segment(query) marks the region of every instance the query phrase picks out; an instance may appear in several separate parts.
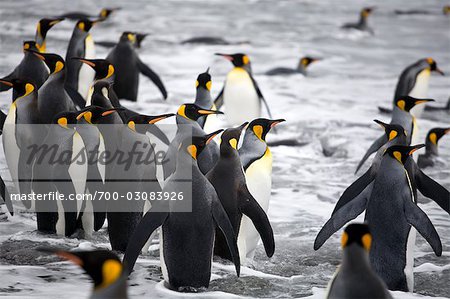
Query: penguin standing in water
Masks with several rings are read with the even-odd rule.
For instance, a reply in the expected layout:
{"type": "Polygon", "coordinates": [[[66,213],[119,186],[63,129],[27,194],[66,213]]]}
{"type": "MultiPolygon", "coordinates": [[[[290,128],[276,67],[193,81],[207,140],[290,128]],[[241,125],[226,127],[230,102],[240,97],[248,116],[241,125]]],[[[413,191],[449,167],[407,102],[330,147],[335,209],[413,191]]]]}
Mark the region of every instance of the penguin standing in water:
{"type": "MultiPolygon", "coordinates": [[[[272,154],[265,140],[267,134],[274,126],[286,120],[282,119],[272,120],[261,118],[251,121],[245,132],[242,145],[239,149],[239,155],[245,174],[245,178],[248,189],[259,205],[260,205],[264,212],[268,211],[271,192],[272,180],[272,154]]],[[[257,245],[260,239],[259,234],[252,222],[245,214],[242,219],[240,231],[243,237],[245,235],[246,251],[245,256],[248,259],[253,259],[257,245]]]]}
{"type": "MultiPolygon", "coordinates": [[[[24,56],[22,60],[16,68],[10,74],[3,78],[5,80],[9,80],[27,78],[33,81],[37,88],[40,88],[49,76],[48,70],[43,62],[37,57],[27,50],[38,51],[36,46],[36,42],[32,41],[24,41],[23,46],[24,56]]],[[[11,86],[4,84],[0,84],[0,91],[4,91],[9,90],[11,86]]],[[[16,91],[13,90],[13,98],[17,97],[16,91]]]]}
{"type": "MultiPolygon", "coordinates": [[[[194,104],[182,104],[178,110],[176,116],[177,130],[174,138],[170,144],[165,156],[163,164],[164,177],[165,181],[171,174],[175,172],[176,166],[176,158],[179,146],[184,139],[191,136],[204,136],[205,132],[204,131],[197,122],[200,117],[215,114],[223,114],[222,112],[215,110],[210,110],[202,109],[194,104]]],[[[219,158],[220,152],[216,142],[212,141],[207,144],[200,154],[198,154],[198,159],[197,164],[202,173],[206,174],[215,164],[219,158]]]]}
{"type": "Polygon", "coordinates": [[[185,196],[192,191],[192,200],[174,201],[159,201],[148,211],[136,229],[130,240],[123,261],[128,265],[130,273],[138,257],[141,249],[154,230],[162,225],[162,231],[160,243],[160,255],[162,272],[165,281],[171,289],[182,292],[197,292],[208,287],[210,282],[215,232],[216,225],[222,232],[226,238],[238,276],[240,271],[240,263],[238,250],[232,226],[214,188],[198,168],[197,161],[198,156],[205,147],[221,130],[205,136],[188,138],[181,142],[177,159],[177,170],[165,186],[163,192],[174,192],[178,195],[181,191],[185,196]],[[192,181],[191,190],[183,183],[189,177],[192,181]]]}
{"type": "MultiPolygon", "coordinates": [[[[439,69],[435,60],[431,58],[424,58],[426,59],[421,59],[404,69],[399,78],[397,84],[394,96],[394,106],[396,100],[398,97],[408,95],[417,98],[426,98],[428,93],[429,79],[432,71],[444,76],[445,75],[443,71],[439,69]]],[[[420,117],[424,109],[424,106],[418,106],[411,110],[412,114],[417,117],[420,117]]],[[[379,107],[380,112],[385,113],[391,113],[390,109],[379,107]]]]}
{"type": "Polygon", "coordinates": [[[320,59],[307,56],[302,58],[301,58],[296,69],[282,67],[278,67],[270,70],[265,73],[267,75],[271,76],[282,75],[286,75],[301,74],[305,76],[307,75],[307,67],[312,63],[320,60],[320,59]]]}
{"type": "MultiPolygon", "coordinates": [[[[37,102],[37,90],[35,85],[31,82],[26,80],[16,79],[9,80],[0,79],[0,83],[5,84],[13,88],[16,92],[17,97],[13,97],[13,101],[8,112],[4,125],[2,137],[6,161],[14,184],[19,194],[30,194],[31,190],[31,178],[33,158],[32,155],[33,147],[30,145],[40,145],[45,136],[45,132],[39,124],[41,123],[37,102]]],[[[27,208],[31,208],[31,203],[27,201],[23,201],[27,208]]]]}
{"type": "Polygon", "coordinates": [[[121,262],[117,255],[110,251],[105,250],[83,251],[69,251],[53,248],[44,248],[42,247],[37,249],[42,252],[54,254],[79,266],[90,276],[94,284],[90,299],[104,299],[108,298],[123,299],[128,299],[127,290],[127,282],[128,272],[125,266],[121,262]]]}
{"type": "Polygon", "coordinates": [[[390,290],[413,291],[413,248],[415,244],[415,228],[424,237],[431,246],[437,256],[442,254],[442,245],[439,237],[433,225],[426,215],[416,204],[416,200],[412,187],[412,182],[404,166],[412,153],[425,145],[407,146],[394,145],[388,148],[384,155],[375,179],[358,195],[333,214],[317,235],[314,245],[315,250],[319,249],[328,238],[348,222],[366,210],[365,220],[370,223],[373,240],[370,256],[370,261],[373,269],[385,282],[390,290]]]}
{"type": "Polygon", "coordinates": [[[263,102],[266,108],[270,118],[272,118],[270,110],[266,101],[255,79],[253,78],[252,73],[250,60],[248,56],[242,53],[232,54],[233,55],[216,53],[216,55],[221,56],[230,61],[235,66],[228,74],[222,90],[219,94],[215,101],[216,109],[220,109],[222,105],[225,105],[226,115],[229,125],[234,126],[239,125],[250,119],[261,117],[261,102],[263,102]]]}
{"type": "Polygon", "coordinates": [[[330,283],[328,288],[327,299],[339,299],[343,298],[352,299],[362,298],[383,299],[393,299],[388,291],[386,285],[371,268],[369,257],[372,239],[368,224],[358,224],[356,223],[348,225],[345,229],[341,239],[341,243],[343,250],[343,255],[342,262],[330,283]]]}
{"type": "Polygon", "coordinates": [[[119,99],[124,99],[132,101],[137,101],[137,97],[139,84],[139,74],[141,73],[150,79],[158,88],[162,94],[165,100],[167,97],[167,92],[159,76],[145,64],[140,59],[136,52],[134,44],[136,43],[136,34],[132,32],[124,32],[121,36],[119,41],[115,47],[111,51],[106,58],[109,62],[113,64],[116,70],[116,74],[113,88],[119,99]]]}
{"type": "Polygon", "coordinates": [[[363,191],[374,179],[378,173],[379,167],[384,154],[387,148],[394,145],[406,145],[407,135],[406,131],[400,125],[384,123],[378,120],[373,120],[378,124],[384,129],[385,134],[387,142],[377,150],[376,155],[372,161],[371,167],[359,178],[346,189],[337,202],[332,214],[333,214],[342,207],[363,191]]]}
{"type": "MultiPolygon", "coordinates": [[[[210,93],[212,85],[211,76],[209,73],[209,67],[205,72],[198,75],[196,82],[196,95],[194,104],[202,109],[211,110],[217,110],[214,104],[210,93]]],[[[214,125],[215,122],[217,122],[217,116],[213,115],[208,115],[204,117],[197,119],[197,121],[201,127],[205,132],[209,132],[214,125]]]]}
{"type": "Polygon", "coordinates": [[[60,18],[63,18],[71,20],[80,20],[94,18],[104,21],[109,18],[112,14],[121,9],[118,7],[116,8],[103,8],[97,16],[88,14],[83,12],[71,12],[61,15],[60,18]]]}
{"type": "Polygon", "coordinates": [[[94,79],[95,73],[89,66],[74,58],[82,58],[91,59],[95,58],[95,48],[93,39],[89,32],[89,31],[98,21],[91,21],[87,19],[84,19],[77,22],[73,31],[68,47],[65,60],[66,62],[67,71],[65,88],[71,97],[80,108],[85,107],[85,99],[87,98],[90,85],[94,79]]]}
{"type": "Polygon", "coordinates": [[[144,209],[145,197],[140,194],[148,193],[157,194],[162,191],[156,176],[156,162],[155,151],[151,140],[146,134],[148,126],[174,115],[174,113],[154,116],[139,115],[132,117],[127,123],[127,127],[121,125],[117,130],[117,138],[120,138],[120,145],[118,149],[118,153],[123,153],[124,163],[114,161],[111,175],[108,179],[107,186],[107,190],[113,194],[118,194],[119,198],[117,201],[109,202],[107,215],[108,223],[108,232],[111,245],[113,250],[125,252],[129,239],[141,219],[144,209]],[[140,200],[130,201],[128,197],[131,194],[139,194],[140,200]]]}
{"type": "MultiPolygon", "coordinates": [[[[395,99],[394,105],[393,112],[390,124],[395,124],[399,125],[405,129],[406,135],[407,137],[405,145],[410,145],[417,137],[417,126],[415,118],[410,112],[415,106],[420,104],[435,101],[431,99],[419,99],[408,96],[402,96],[395,99]]],[[[355,173],[357,173],[360,168],[368,158],[372,154],[374,153],[388,141],[388,138],[384,135],[373,142],[359,163],[356,169],[355,173]]]]}
{"type": "MultiPolygon", "coordinates": [[[[87,168],[85,148],[84,142],[79,134],[75,129],[78,112],[64,112],[57,115],[45,138],[42,143],[41,150],[36,153],[36,157],[33,169],[33,178],[32,189],[35,194],[41,194],[44,196],[53,192],[57,192],[63,195],[65,199],[69,199],[77,194],[84,194],[87,176],[87,168]]],[[[69,237],[73,235],[77,228],[77,224],[78,212],[80,209],[78,205],[79,201],[73,200],[52,201],[36,201],[37,222],[38,230],[42,232],[53,233],[69,237]]],[[[82,224],[86,235],[91,235],[93,228],[93,221],[91,216],[88,220],[85,216],[86,221],[82,224]]]]}
{"type": "Polygon", "coordinates": [[[72,100],[64,88],[66,76],[66,69],[64,60],[59,55],[40,53],[31,51],[35,56],[42,60],[46,64],[50,71],[50,75],[46,82],[38,89],[38,110],[41,116],[41,121],[45,124],[50,124],[57,114],[66,111],[76,111],[76,108],[72,100]]]}
{"type": "MultiPolygon", "coordinates": [[[[246,231],[241,230],[242,215],[246,215],[252,221],[263,241],[267,256],[271,258],[275,249],[275,245],[272,228],[265,212],[251,194],[247,187],[244,173],[237,148],[242,131],[248,123],[245,123],[239,127],[225,130],[221,137],[220,152],[220,157],[216,165],[205,175],[214,187],[233,227],[238,244],[239,254],[241,261],[244,265],[247,252],[247,240],[246,231]]],[[[214,253],[220,257],[232,260],[227,244],[225,236],[217,229],[215,242],[214,253]]]]}
{"type": "Polygon", "coordinates": [[[48,19],[50,18],[45,18],[43,19],[42,19],[38,22],[36,31],[35,36],[36,48],[37,48],[39,52],[45,53],[46,51],[46,36],[48,31],[55,25],[60,22],[64,20],[64,18],[56,18],[48,19]]]}
{"type": "Polygon", "coordinates": [[[419,155],[417,163],[420,168],[433,167],[435,162],[435,159],[438,155],[438,143],[441,138],[446,134],[450,134],[450,128],[432,128],[428,133],[426,137],[426,150],[425,154],[419,155]]]}
{"type": "Polygon", "coordinates": [[[366,7],[368,8],[363,8],[360,13],[360,18],[358,22],[356,23],[347,23],[342,26],[343,29],[353,29],[361,31],[369,32],[370,34],[374,34],[374,32],[372,28],[368,25],[368,18],[374,9],[374,7],[366,7]]]}

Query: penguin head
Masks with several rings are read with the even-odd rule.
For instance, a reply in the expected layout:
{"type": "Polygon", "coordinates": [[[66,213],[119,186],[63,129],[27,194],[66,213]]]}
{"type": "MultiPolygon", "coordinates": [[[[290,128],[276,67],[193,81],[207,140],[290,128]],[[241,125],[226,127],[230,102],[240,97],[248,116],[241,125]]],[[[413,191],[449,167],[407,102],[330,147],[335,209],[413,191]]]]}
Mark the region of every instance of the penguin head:
{"type": "Polygon", "coordinates": [[[241,126],[233,128],[229,128],[225,130],[221,136],[221,140],[220,147],[221,154],[225,154],[229,152],[231,150],[236,150],[237,152],[237,147],[239,142],[242,130],[248,125],[248,122],[244,122],[241,126]]]}
{"type": "Polygon", "coordinates": [[[386,137],[388,138],[388,142],[396,138],[405,138],[407,137],[407,133],[402,126],[395,124],[390,124],[384,123],[378,120],[373,120],[378,124],[384,129],[386,137]]]}
{"type": "Polygon", "coordinates": [[[97,290],[105,288],[115,283],[121,276],[124,271],[126,271],[124,266],[121,262],[117,255],[110,251],[106,250],[82,251],[68,251],[50,248],[38,248],[38,250],[43,252],[52,253],[60,257],[70,261],[84,269],[86,272],[92,279],[94,283],[94,289],[97,290]]]}
{"type": "Polygon", "coordinates": [[[436,62],[433,58],[426,58],[426,62],[429,64],[430,70],[438,73],[443,76],[445,75],[445,73],[437,67],[437,63],[436,62]]]}
{"type": "Polygon", "coordinates": [[[372,13],[375,8],[376,7],[366,7],[362,9],[360,15],[361,13],[361,17],[366,18],[372,13]]]}
{"type": "Polygon", "coordinates": [[[437,145],[439,140],[446,134],[450,134],[450,128],[432,128],[428,133],[426,139],[427,137],[427,142],[431,142],[432,144],[437,145]]]}
{"type": "Polygon", "coordinates": [[[198,75],[196,82],[196,89],[201,88],[205,89],[209,91],[211,90],[212,83],[211,79],[211,75],[209,73],[209,67],[205,72],[198,75]]]}
{"type": "Polygon", "coordinates": [[[143,33],[135,32],[136,40],[136,44],[134,45],[138,48],[141,48],[141,44],[145,38],[150,34],[146,33],[143,33]]]}
{"type": "Polygon", "coordinates": [[[65,68],[65,63],[62,57],[56,54],[46,53],[41,53],[37,51],[29,50],[25,50],[32,53],[46,64],[49,69],[51,74],[57,73],[65,68]]]}
{"type": "Polygon", "coordinates": [[[112,89],[112,83],[107,81],[100,80],[100,81],[95,82],[93,86],[93,95],[92,100],[94,100],[94,95],[99,95],[100,93],[104,97],[108,99],[110,98],[109,96],[112,89]]]}
{"type": "Polygon", "coordinates": [[[372,240],[372,236],[370,232],[368,224],[352,223],[347,226],[344,231],[342,235],[341,242],[342,248],[344,249],[354,244],[361,247],[367,251],[369,251],[371,246],[372,240]]]}
{"type": "Polygon", "coordinates": [[[144,134],[147,132],[147,126],[142,126],[145,125],[154,124],[157,122],[170,117],[175,116],[175,114],[171,113],[167,114],[163,114],[154,116],[137,114],[131,117],[127,120],[127,126],[132,130],[139,133],[144,134]],[[138,126],[135,125],[137,124],[138,126]]]}
{"type": "Polygon", "coordinates": [[[319,60],[321,59],[309,57],[310,56],[304,56],[306,57],[302,57],[299,62],[299,67],[304,68],[308,67],[310,64],[319,60]]]}
{"type": "Polygon", "coordinates": [[[44,18],[38,21],[36,32],[39,35],[44,39],[46,38],[46,35],[49,30],[55,25],[64,20],[64,18],[44,18]]]}
{"type": "Polygon", "coordinates": [[[435,101],[432,99],[421,99],[415,98],[408,96],[399,96],[395,101],[395,106],[402,110],[408,112],[414,107],[419,104],[435,101]]]}
{"type": "Polygon", "coordinates": [[[179,150],[185,151],[193,158],[191,159],[197,160],[197,158],[203,150],[213,139],[218,134],[224,130],[222,129],[216,131],[206,135],[202,136],[195,136],[189,137],[183,140],[183,141],[180,145],[179,150]]]}
{"type": "Polygon", "coordinates": [[[38,49],[36,45],[36,42],[34,41],[28,40],[30,41],[24,41],[23,44],[23,51],[29,50],[38,51],[38,49]]]}
{"type": "Polygon", "coordinates": [[[275,126],[280,123],[285,121],[285,119],[278,119],[274,120],[263,118],[259,118],[250,122],[248,126],[247,130],[251,130],[261,141],[265,141],[266,136],[269,131],[275,126]]]}
{"type": "Polygon", "coordinates": [[[99,18],[103,19],[104,20],[105,20],[114,12],[118,10],[120,10],[120,8],[118,7],[116,8],[104,8],[100,11],[99,16],[99,18]]]}
{"type": "Polygon", "coordinates": [[[76,28],[84,32],[89,32],[90,29],[97,23],[101,21],[102,20],[98,20],[80,19],[76,24],[76,28]]]}
{"type": "Polygon", "coordinates": [[[387,155],[386,154],[395,159],[402,164],[405,164],[409,157],[416,151],[421,148],[425,146],[425,144],[419,144],[417,145],[411,146],[399,145],[395,145],[390,147],[385,151],[384,155],[387,155]]]}
{"type": "Polygon", "coordinates": [[[249,57],[245,54],[242,53],[230,54],[215,53],[215,55],[221,56],[230,61],[236,67],[250,67],[250,61],[249,57]]]}
{"type": "Polygon", "coordinates": [[[72,129],[76,126],[77,122],[77,120],[78,112],[68,111],[64,112],[62,112],[57,114],[53,119],[53,123],[61,126],[67,129],[71,128],[72,129]]]}
{"type": "Polygon", "coordinates": [[[8,86],[13,88],[16,92],[17,94],[17,98],[25,97],[26,96],[36,91],[36,87],[34,83],[33,82],[29,80],[19,79],[0,79],[0,83],[8,86]]]}
{"type": "Polygon", "coordinates": [[[200,117],[213,114],[223,114],[223,112],[216,110],[211,110],[203,109],[200,107],[194,104],[184,104],[182,105],[181,105],[177,112],[177,115],[194,121],[197,121],[200,117]]]}
{"type": "Polygon", "coordinates": [[[443,14],[445,15],[449,15],[450,13],[450,5],[447,5],[443,7],[443,14]]]}
{"type": "Polygon", "coordinates": [[[95,70],[95,80],[100,80],[107,79],[114,75],[115,69],[113,65],[108,61],[104,59],[88,59],[82,58],[74,57],[70,59],[74,59],[78,60],[83,63],[88,65],[95,70]]]}
{"type": "Polygon", "coordinates": [[[93,124],[97,124],[102,117],[105,117],[111,114],[121,110],[125,109],[120,107],[118,108],[105,108],[98,106],[92,105],[85,108],[80,111],[79,112],[76,118],[78,120],[84,118],[88,123],[93,124]]]}
{"type": "Polygon", "coordinates": [[[126,32],[123,32],[120,38],[120,42],[124,42],[129,43],[133,45],[137,44],[137,40],[136,33],[134,32],[128,31],[124,31],[126,32]]]}

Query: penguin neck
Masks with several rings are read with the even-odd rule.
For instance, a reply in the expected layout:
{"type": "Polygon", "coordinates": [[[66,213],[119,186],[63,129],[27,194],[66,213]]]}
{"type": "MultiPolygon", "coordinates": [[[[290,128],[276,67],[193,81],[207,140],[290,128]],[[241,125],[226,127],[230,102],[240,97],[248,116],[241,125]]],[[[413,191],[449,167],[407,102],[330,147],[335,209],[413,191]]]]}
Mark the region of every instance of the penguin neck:
{"type": "Polygon", "coordinates": [[[196,91],[196,93],[195,104],[200,107],[204,109],[210,109],[212,106],[212,100],[211,96],[210,91],[202,87],[198,87],[196,91]]]}
{"type": "MultiPolygon", "coordinates": [[[[199,172],[200,172],[198,165],[197,160],[195,159],[189,154],[184,150],[179,150],[177,156],[177,160],[175,173],[178,178],[189,179],[191,179],[194,173],[199,172]]],[[[200,156],[200,153],[198,153],[197,158],[199,154],[200,156]]]]}
{"type": "Polygon", "coordinates": [[[302,62],[302,60],[300,60],[297,67],[297,71],[301,73],[306,73],[306,70],[307,66],[305,66],[302,62]]]}
{"type": "Polygon", "coordinates": [[[180,125],[192,125],[197,122],[195,121],[190,119],[177,114],[176,117],[176,123],[180,125]]]}
{"type": "Polygon", "coordinates": [[[65,67],[59,71],[55,73],[52,73],[49,77],[56,81],[57,80],[62,82],[65,83],[66,75],[66,69],[65,67]]]}
{"type": "Polygon", "coordinates": [[[436,142],[436,144],[435,144],[428,139],[430,138],[427,138],[426,143],[426,155],[433,156],[438,156],[438,144],[437,146],[438,140],[436,142]]]}
{"type": "Polygon", "coordinates": [[[253,151],[258,154],[259,154],[263,155],[267,148],[267,146],[266,142],[258,138],[251,129],[247,129],[245,133],[244,138],[242,145],[242,148],[245,148],[249,150],[249,151],[253,151]]]}
{"type": "Polygon", "coordinates": [[[127,291],[127,274],[124,272],[114,283],[106,287],[97,289],[98,288],[94,288],[92,294],[91,298],[93,299],[98,298],[128,298],[127,291]]]}
{"type": "Polygon", "coordinates": [[[29,94],[25,96],[21,96],[19,97],[13,98],[13,103],[19,100],[22,101],[26,99],[26,100],[37,101],[37,93],[35,89],[34,91],[33,91],[29,94]]]}
{"type": "Polygon", "coordinates": [[[237,150],[231,147],[231,145],[226,142],[228,144],[223,143],[223,140],[222,143],[220,146],[220,159],[224,158],[229,159],[231,158],[232,159],[236,158],[239,159],[239,155],[237,150]]]}
{"type": "Polygon", "coordinates": [[[364,16],[362,12],[360,15],[360,18],[358,24],[361,25],[367,25],[367,16],[364,16]]]}
{"type": "Polygon", "coordinates": [[[248,64],[238,67],[235,66],[234,69],[243,69],[249,73],[251,76],[252,72],[251,65],[249,62],[248,64]]]}
{"type": "Polygon", "coordinates": [[[350,271],[354,274],[354,271],[372,271],[370,265],[369,257],[369,253],[359,245],[355,244],[348,245],[343,251],[343,257],[341,267],[341,271],[350,271]]]}

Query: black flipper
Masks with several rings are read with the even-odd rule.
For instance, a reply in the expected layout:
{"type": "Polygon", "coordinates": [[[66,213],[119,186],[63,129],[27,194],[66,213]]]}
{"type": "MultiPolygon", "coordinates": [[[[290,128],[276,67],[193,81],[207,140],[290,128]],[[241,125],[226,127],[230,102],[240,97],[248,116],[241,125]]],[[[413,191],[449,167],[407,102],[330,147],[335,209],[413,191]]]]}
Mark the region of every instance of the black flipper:
{"type": "Polygon", "coordinates": [[[95,41],[95,45],[97,46],[97,45],[107,48],[113,48],[117,43],[118,42],[108,41],[95,41]]]}
{"type": "Polygon", "coordinates": [[[10,214],[12,217],[14,214],[13,207],[9,193],[2,178],[0,176],[0,195],[5,203],[10,214]]]}
{"type": "Polygon", "coordinates": [[[431,246],[437,257],[442,255],[442,246],[440,238],[435,228],[428,217],[416,204],[411,201],[410,196],[405,196],[404,203],[404,209],[405,215],[407,222],[413,226],[427,241],[431,246]]]}
{"type": "Polygon", "coordinates": [[[225,85],[224,86],[214,101],[214,105],[215,105],[217,110],[221,110],[220,109],[223,105],[223,96],[225,85]]]}
{"type": "Polygon", "coordinates": [[[424,196],[429,198],[436,202],[443,210],[450,214],[450,192],[441,185],[428,176],[424,173],[415,165],[416,169],[415,174],[415,181],[417,188],[424,196]]]}
{"type": "Polygon", "coordinates": [[[359,163],[355,171],[355,175],[364,163],[369,157],[371,155],[376,152],[388,141],[385,135],[383,135],[373,142],[372,144],[363,157],[359,163]]]}
{"type": "Polygon", "coordinates": [[[66,85],[65,87],[66,91],[72,100],[75,105],[77,106],[81,109],[85,107],[86,103],[85,99],[75,90],[72,88],[66,85]]]}
{"type": "MultiPolygon", "coordinates": [[[[18,77],[16,73],[16,68],[13,72],[6,76],[1,79],[3,79],[8,81],[10,80],[18,77]]],[[[0,92],[6,91],[12,88],[12,87],[5,84],[0,84],[0,92]]]]}
{"type": "Polygon", "coordinates": [[[378,109],[381,114],[392,114],[392,109],[384,107],[378,106],[378,109]]]}
{"type": "Polygon", "coordinates": [[[166,135],[158,126],[154,124],[150,124],[147,129],[148,132],[163,142],[164,144],[169,145],[170,143],[170,141],[166,135]]]}
{"type": "Polygon", "coordinates": [[[354,198],[360,194],[375,178],[375,173],[372,173],[372,168],[371,168],[359,178],[346,189],[339,199],[332,213],[333,216],[338,210],[344,206],[354,198]]]}
{"type": "Polygon", "coordinates": [[[127,265],[127,269],[130,274],[134,267],[136,261],[139,255],[141,250],[147,241],[150,236],[158,227],[162,226],[169,214],[168,212],[153,212],[151,208],[144,216],[136,228],[133,234],[130,238],[127,246],[123,260],[123,263],[127,265]]]}
{"type": "Polygon", "coordinates": [[[217,197],[212,200],[212,212],[213,218],[216,224],[222,232],[225,237],[227,244],[229,249],[235,266],[236,271],[238,278],[240,275],[240,260],[239,253],[237,245],[237,242],[233,228],[227,215],[221,203],[217,197]]]}
{"type": "Polygon", "coordinates": [[[331,217],[325,224],[320,231],[317,236],[314,243],[314,250],[318,250],[325,242],[329,237],[345,225],[346,223],[355,218],[365,210],[367,205],[368,199],[371,193],[372,193],[373,183],[368,185],[365,190],[335,213],[331,217]]]}
{"type": "Polygon", "coordinates": [[[254,86],[261,101],[263,102],[269,116],[269,118],[273,119],[273,117],[269,107],[258,85],[256,81],[251,74],[249,74],[253,82],[254,86]]]}
{"type": "Polygon", "coordinates": [[[273,232],[271,225],[267,216],[265,212],[251,194],[248,190],[245,185],[240,188],[239,193],[239,197],[240,209],[242,213],[251,219],[263,242],[267,257],[272,257],[274,253],[275,249],[275,244],[273,232]]]}
{"type": "Polygon", "coordinates": [[[0,110],[0,135],[2,135],[4,124],[7,116],[4,112],[0,110]]]}
{"type": "Polygon", "coordinates": [[[141,73],[149,78],[158,88],[161,92],[163,96],[164,99],[167,99],[167,92],[159,76],[152,70],[140,60],[138,58],[138,67],[141,73]]]}

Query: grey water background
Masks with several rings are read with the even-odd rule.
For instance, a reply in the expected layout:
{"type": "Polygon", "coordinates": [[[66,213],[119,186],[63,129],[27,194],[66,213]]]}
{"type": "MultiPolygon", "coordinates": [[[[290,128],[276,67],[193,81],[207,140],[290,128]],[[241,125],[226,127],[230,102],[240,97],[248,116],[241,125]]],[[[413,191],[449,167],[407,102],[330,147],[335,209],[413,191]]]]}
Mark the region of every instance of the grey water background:
{"type": "MultiPolygon", "coordinates": [[[[119,6],[123,9],[91,31],[94,40],[117,40],[123,30],[133,30],[151,33],[140,51],[140,57],[160,75],[169,92],[167,103],[161,100],[159,93],[149,80],[142,77],[138,103],[123,103],[128,107],[149,114],[174,112],[181,103],[193,101],[195,91],[194,84],[197,74],[210,67],[213,78],[213,95],[218,94],[231,64],[212,53],[245,52],[250,56],[254,74],[276,118],[284,117],[288,122],[279,126],[278,134],[272,134],[267,138],[274,140],[294,138],[307,144],[301,147],[277,147],[272,149],[274,159],[273,188],[269,214],[275,233],[276,247],[275,256],[268,260],[260,245],[253,265],[243,269],[240,279],[235,276],[232,265],[215,260],[210,291],[201,295],[176,294],[163,288],[156,240],[148,254],[139,259],[136,268],[130,279],[130,294],[136,298],[219,297],[229,298],[234,296],[276,298],[323,297],[325,288],[340,261],[340,232],[335,234],[317,253],[312,248],[313,241],[321,226],[328,218],[339,196],[347,186],[357,178],[353,173],[357,163],[373,140],[382,133],[372,119],[389,120],[388,116],[378,114],[377,105],[390,105],[398,76],[404,67],[423,57],[433,57],[444,71],[450,74],[450,17],[442,16],[441,9],[448,1],[335,1],[331,0],[277,1],[205,1],[57,1],[0,1],[0,74],[7,75],[20,60],[22,39],[33,39],[38,18],[76,10],[97,13],[103,6],[119,6]],[[273,77],[264,76],[264,71],[277,66],[295,66],[302,55],[318,56],[324,60],[310,66],[309,76],[273,77]],[[375,32],[374,36],[338,29],[343,22],[356,21],[361,7],[374,4],[378,7],[369,21],[375,32]],[[221,36],[230,41],[250,41],[242,45],[216,46],[181,45],[180,40],[201,35],[221,36]],[[418,16],[395,16],[394,9],[427,9],[433,14],[418,16]]],[[[18,213],[0,224],[0,295],[21,298],[87,297],[90,290],[90,281],[77,266],[40,255],[31,249],[43,244],[70,248],[88,249],[109,247],[105,228],[88,240],[71,239],[41,235],[35,232],[35,218],[33,214],[18,213]]],[[[437,258],[422,237],[418,236],[415,257],[415,293],[427,296],[450,297],[450,219],[436,204],[425,201],[420,207],[425,210],[436,227],[443,243],[443,256],[437,258]]],[[[447,135],[440,142],[440,161],[433,169],[426,169],[426,173],[450,189],[450,139],[447,135]]],[[[73,28],[73,22],[61,22],[48,33],[47,50],[65,56],[65,49],[73,28]]],[[[450,78],[433,75],[430,79],[429,96],[443,106],[450,94],[450,78]]],[[[433,126],[449,126],[450,115],[442,113],[418,120],[421,137],[433,126]]],[[[10,102],[10,92],[0,95],[0,108],[6,112],[10,102]]],[[[3,156],[0,161],[2,178],[8,176],[3,156]]],[[[394,292],[396,298],[416,298],[410,294],[394,292]]],[[[105,57],[109,50],[97,47],[98,57],[105,57]]]]}

